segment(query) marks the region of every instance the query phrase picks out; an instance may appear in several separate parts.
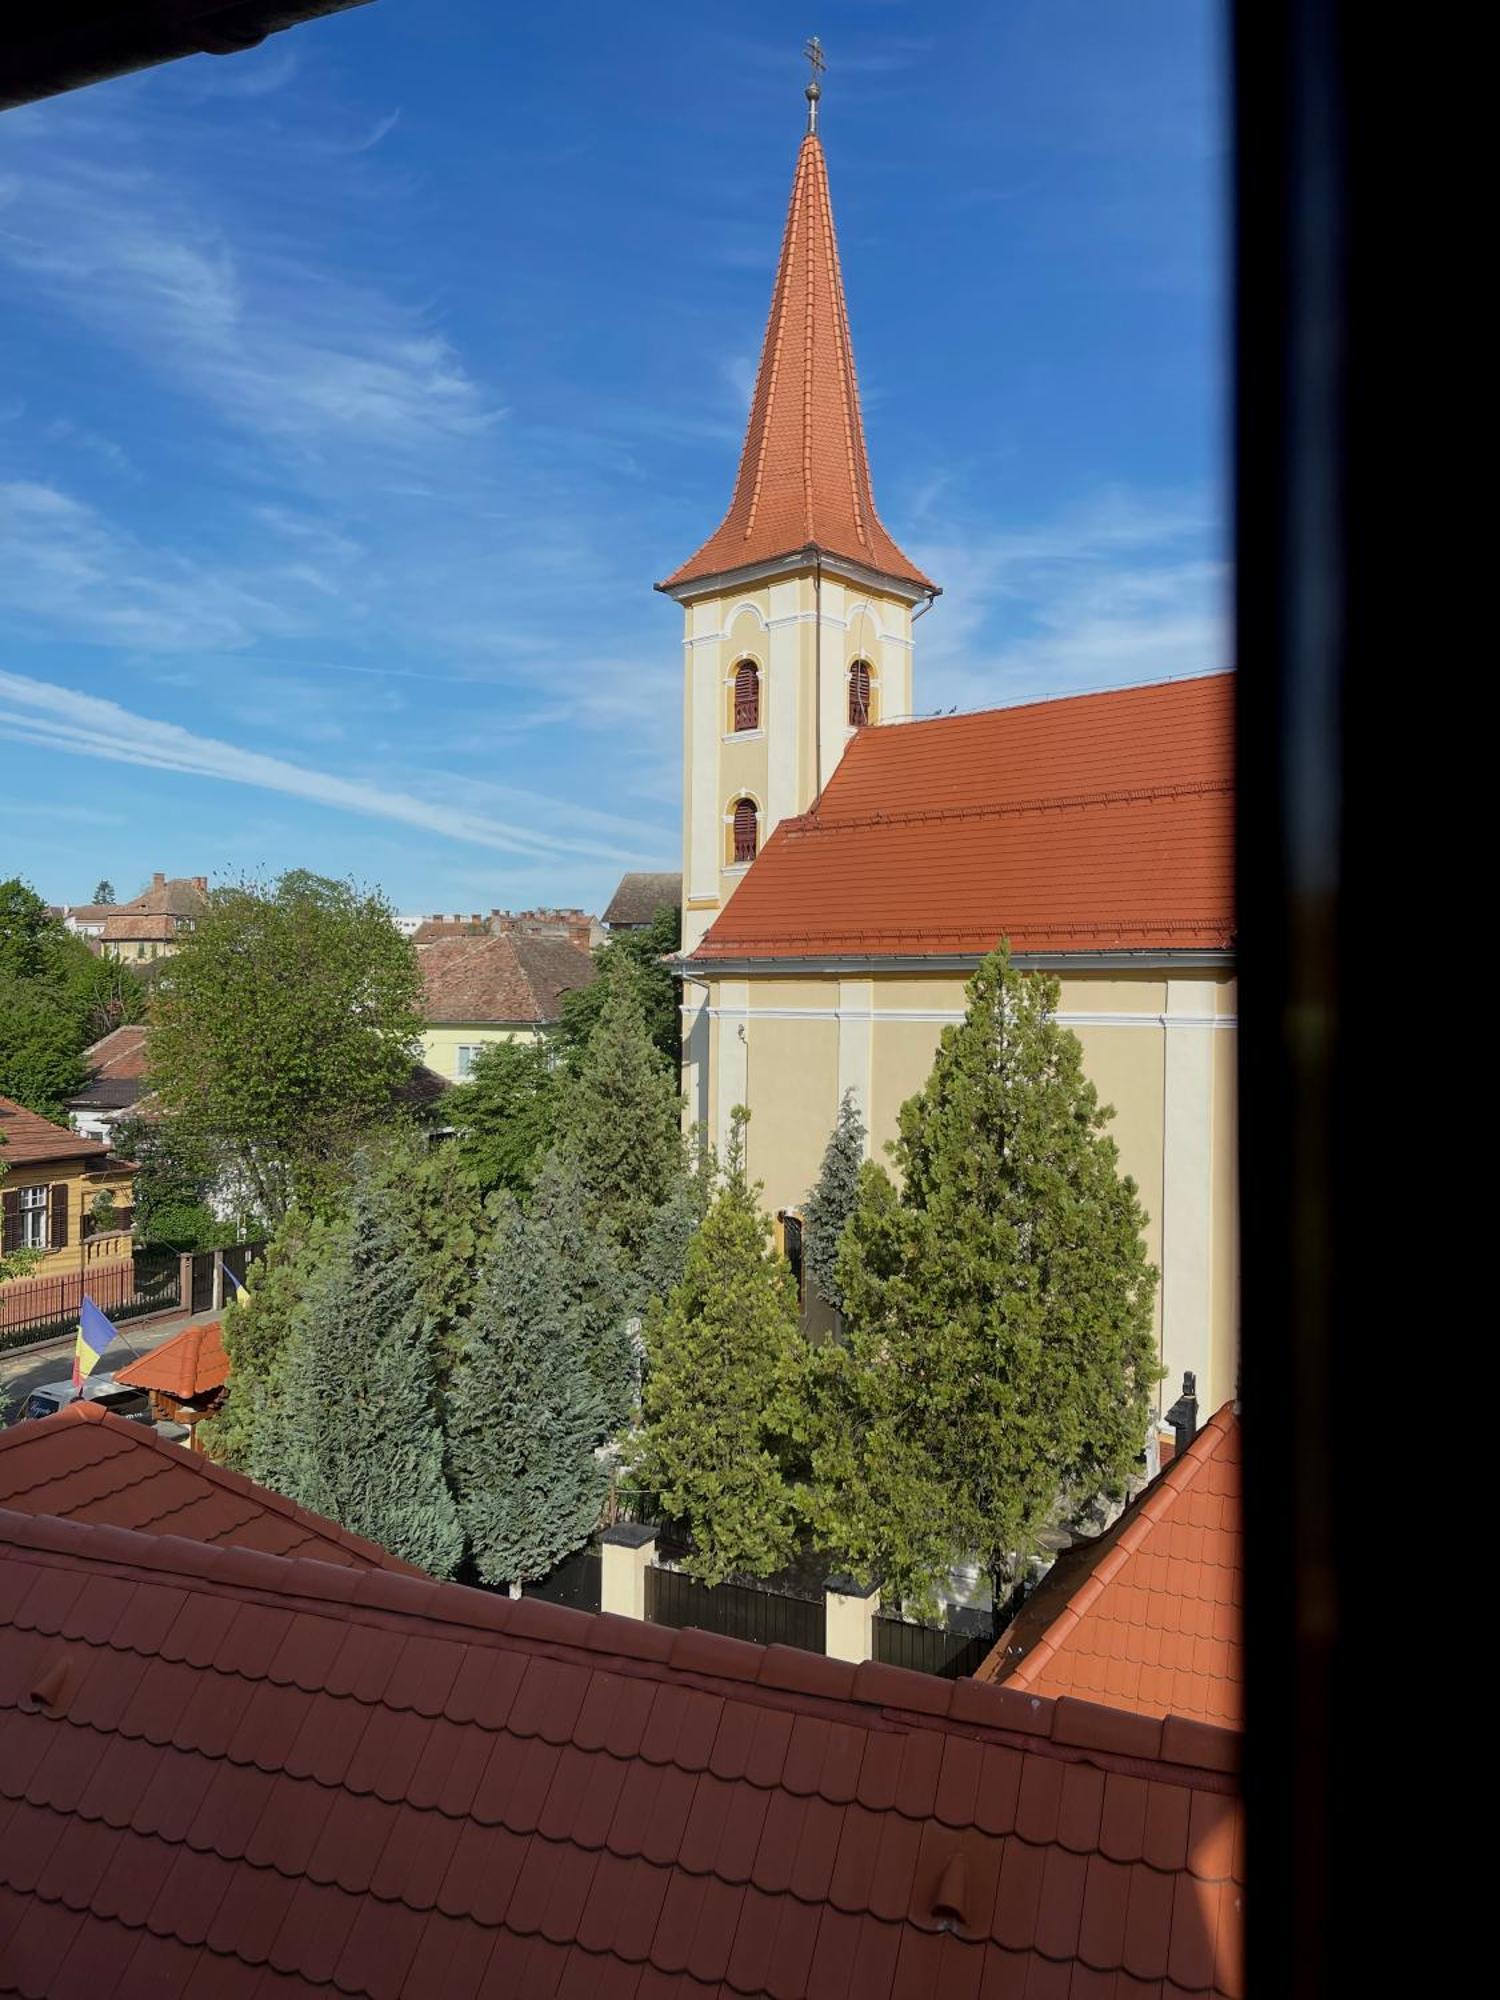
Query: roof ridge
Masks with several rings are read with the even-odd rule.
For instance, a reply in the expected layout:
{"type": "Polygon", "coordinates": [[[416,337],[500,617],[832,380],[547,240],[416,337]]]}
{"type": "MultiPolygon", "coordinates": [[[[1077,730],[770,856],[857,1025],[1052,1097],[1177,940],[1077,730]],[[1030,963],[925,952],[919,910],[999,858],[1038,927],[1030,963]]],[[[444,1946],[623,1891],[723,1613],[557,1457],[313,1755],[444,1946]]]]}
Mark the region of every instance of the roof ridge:
{"type": "MultiPolygon", "coordinates": [[[[85,1421],[101,1424],[132,1447],[151,1450],[173,1465],[188,1455],[195,1473],[228,1492],[253,1499],[265,1511],[294,1522],[370,1558],[387,1574],[408,1574],[426,1581],[425,1573],[374,1542],[298,1504],[198,1451],[185,1455],[182,1446],[160,1437],[152,1428],[118,1416],[81,1397],[46,1417],[26,1420],[0,1430],[0,1451],[35,1442],[48,1427],[85,1421]]],[[[13,1519],[53,1519],[49,1516],[30,1516],[0,1507],[7,1524],[13,1519]]],[[[158,1537],[139,1538],[158,1541],[178,1538],[158,1537]]],[[[204,1546],[187,1541],[187,1547],[204,1546]]]]}
{"type": "Polygon", "coordinates": [[[1235,786],[1231,777],[1186,783],[1146,786],[960,806],[939,806],[899,812],[876,811],[850,815],[830,815],[823,809],[811,809],[781,821],[776,831],[785,830],[789,839],[799,834],[862,831],[885,825],[894,826],[1014,817],[1040,812],[1232,795],[1235,786]]]}
{"type": "Polygon", "coordinates": [[[949,1681],[871,1660],[856,1666],[786,1646],[763,1646],[690,1628],[678,1631],[605,1613],[589,1614],[534,1598],[513,1599],[463,1585],[380,1569],[352,1570],[317,1561],[0,1509],[0,1541],[39,1560],[165,1574],[194,1589],[266,1595],[296,1609],[362,1623],[416,1620],[468,1634],[463,1644],[508,1636],[511,1643],[568,1648],[591,1658],[615,1653],[637,1674],[712,1683],[714,1691],[783,1705],[786,1696],[875,1709],[903,1726],[970,1735],[982,1732],[1072,1761],[1082,1757],[1205,1789],[1225,1789],[1239,1763],[1239,1732],[1179,1717],[1153,1718],[1066,1697],[1054,1699],[972,1679],[949,1681]]]}
{"type": "Polygon", "coordinates": [[[1135,693],[1234,679],[1239,669],[1232,666],[1208,668],[1197,672],[1170,674],[1113,685],[1105,685],[1023,697],[945,713],[894,717],[868,725],[860,732],[862,736],[872,731],[926,727],[962,722],[993,713],[1015,714],[1030,709],[1045,709],[1083,701],[1101,701],[1135,693]]]}

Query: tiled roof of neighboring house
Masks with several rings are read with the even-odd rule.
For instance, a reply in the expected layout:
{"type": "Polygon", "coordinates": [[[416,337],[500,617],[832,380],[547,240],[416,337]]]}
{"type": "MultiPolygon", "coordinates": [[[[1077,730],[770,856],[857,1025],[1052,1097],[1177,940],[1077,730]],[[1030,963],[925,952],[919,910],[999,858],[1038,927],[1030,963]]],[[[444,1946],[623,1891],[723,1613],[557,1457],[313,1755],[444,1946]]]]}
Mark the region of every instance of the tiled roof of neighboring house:
{"type": "Polygon", "coordinates": [[[661,908],[676,908],[681,904],[682,878],[681,873],[659,872],[631,872],[623,875],[604,913],[602,921],[610,928],[617,928],[649,925],[661,908]]]}
{"type": "Polygon", "coordinates": [[[206,877],[170,878],[157,874],[149,887],[127,903],[118,906],[118,914],[144,914],[195,917],[205,912],[209,904],[206,877]]]}
{"type": "Polygon", "coordinates": [[[103,1141],[85,1138],[26,1109],[8,1098],[0,1097],[0,1162],[9,1168],[53,1161],[61,1162],[83,1158],[97,1159],[107,1154],[108,1148],[103,1141]]]}
{"type": "Polygon", "coordinates": [[[1242,1513],[1239,1422],[1232,1405],[1220,1410],[1105,1534],[1064,1553],[1003,1636],[976,1676],[1047,1696],[1075,1695],[1151,1716],[1178,1715],[1224,1726],[1239,1726],[1243,1717],[1242,1592],[1242,1513]]]}
{"type": "Polygon", "coordinates": [[[101,934],[104,942],[142,941],[172,941],[177,935],[177,921],[172,915],[141,912],[124,912],[107,919],[101,934]]]}
{"type": "Polygon", "coordinates": [[[61,914],[73,922],[82,924],[97,923],[101,924],[117,913],[119,906],[114,904],[101,904],[97,905],[68,905],[61,914]]]}
{"type": "Polygon", "coordinates": [[[590,954],[564,938],[518,934],[442,939],[416,947],[425,987],[425,1017],[431,1024],[550,1023],[560,1018],[562,994],[589,984],[597,971],[590,954]]]}
{"type": "Polygon", "coordinates": [[[932,586],[887,533],[875,509],[825,163],[820,140],[810,132],[799,153],[777,275],[737,480],[728,515],[712,537],[659,587],[671,590],[703,578],[813,548],[929,591],[932,586]]]}
{"type": "Polygon", "coordinates": [[[0,1433],[0,1509],[87,1523],[99,1529],[128,1529],[145,1536],[169,1536],[222,1549],[235,1548],[319,1561],[357,1571],[382,1570],[419,1578],[423,1573],[381,1548],[194,1452],[161,1438],[147,1426],[109,1414],[82,1399],[51,1416],[14,1425],[0,1433]]]}
{"type": "Polygon", "coordinates": [[[187,1326],[135,1361],[115,1371],[116,1379],[143,1389],[155,1389],[183,1401],[206,1395],[228,1383],[230,1362],[222,1344],[220,1322],[214,1321],[187,1326]]]}
{"type": "Polygon", "coordinates": [[[69,1109],[113,1110],[129,1108],[140,1096],[146,1071],[148,1031],[144,1024],[132,1024],[115,1029],[84,1051],[83,1059],[89,1067],[89,1079],[83,1088],[68,1099],[69,1109]]]}
{"type": "Polygon", "coordinates": [[[1233,675],[1225,674],[936,720],[862,729],[854,736],[817,806],[780,823],[691,958],[696,959],[980,955],[1005,935],[1018,952],[1225,950],[1233,945],[1233,675]]]}
{"type": "Polygon", "coordinates": [[[10,1514],[0,1520],[0,1792],[14,1802],[0,1825],[0,1950],[9,1983],[52,2000],[323,1991],[376,1997],[770,1995],[779,2000],[926,1995],[1240,1995],[1244,1867],[1233,1733],[808,1654],[465,1588],[10,1514]]]}

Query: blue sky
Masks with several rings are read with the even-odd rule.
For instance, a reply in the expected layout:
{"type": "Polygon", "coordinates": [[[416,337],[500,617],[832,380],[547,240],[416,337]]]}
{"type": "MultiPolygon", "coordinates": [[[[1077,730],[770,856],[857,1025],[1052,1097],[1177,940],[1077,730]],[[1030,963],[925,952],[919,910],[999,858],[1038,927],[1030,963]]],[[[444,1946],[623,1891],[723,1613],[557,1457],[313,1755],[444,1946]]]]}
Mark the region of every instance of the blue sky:
{"type": "Polygon", "coordinates": [[[680,612],[650,589],[716,526],[728,501],[803,115],[801,43],[815,28],[829,52],[822,120],[878,498],[887,526],[946,592],[918,629],[918,708],[968,707],[1231,665],[1226,612],[1225,131],[1218,11],[1203,0],[988,0],[988,4],[598,5],[502,10],[487,0],[378,0],[226,60],[202,57],[0,116],[0,876],[19,869],[51,900],[84,900],[101,874],[128,896],[156,870],[222,876],[303,866],[378,883],[407,911],[603,902],[622,868],[678,865],[680,612]]]}

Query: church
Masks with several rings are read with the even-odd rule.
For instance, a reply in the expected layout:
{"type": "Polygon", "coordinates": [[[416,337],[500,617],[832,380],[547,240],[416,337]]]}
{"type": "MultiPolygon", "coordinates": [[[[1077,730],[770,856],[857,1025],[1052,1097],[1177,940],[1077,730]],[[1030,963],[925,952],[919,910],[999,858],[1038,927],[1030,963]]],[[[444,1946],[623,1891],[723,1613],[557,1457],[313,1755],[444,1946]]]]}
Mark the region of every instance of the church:
{"type": "Polygon", "coordinates": [[[916,629],[941,592],[890,536],[875,507],[813,82],[739,471],[725,520],[659,587],[684,613],[683,1082],[687,1117],[723,1145],[733,1106],[749,1106],[748,1166],[783,1229],[797,1220],[846,1090],[855,1092],[876,1158],[896,1132],[898,1109],[929,1074],[943,1026],[962,1019],[965,980],[1003,935],[1019,964],[1060,978],[1060,1019],[1080,1036],[1087,1073],[1115,1114],[1110,1128],[1148,1214],[1148,1249],[1161,1274],[1157,1305],[1162,1407],[1192,1370],[1201,1406],[1213,1411],[1235,1394],[1237,1370],[1232,676],[1221,674],[926,720],[917,719],[916,629]]]}

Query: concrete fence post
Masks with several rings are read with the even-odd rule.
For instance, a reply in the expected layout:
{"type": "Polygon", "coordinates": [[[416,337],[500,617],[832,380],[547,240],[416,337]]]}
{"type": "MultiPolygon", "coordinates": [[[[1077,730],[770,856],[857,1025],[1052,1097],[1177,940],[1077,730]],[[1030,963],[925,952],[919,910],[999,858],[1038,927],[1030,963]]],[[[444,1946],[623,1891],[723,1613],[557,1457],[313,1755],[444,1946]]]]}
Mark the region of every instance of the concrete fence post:
{"type": "Polygon", "coordinates": [[[179,1253],[179,1307],[186,1312],[191,1310],[193,1284],[193,1256],[191,1252],[179,1253]]]}
{"type": "Polygon", "coordinates": [[[212,1309],[218,1311],[222,1309],[224,1302],[224,1265],[222,1248],[216,1248],[213,1253],[212,1282],[212,1309]]]}
{"type": "Polygon", "coordinates": [[[880,1610],[880,1596],[878,1584],[864,1589],[850,1576],[834,1576],[825,1582],[826,1622],[825,1653],[827,1657],[858,1664],[874,1658],[874,1621],[880,1610]]]}
{"type": "Polygon", "coordinates": [[[606,1530],[599,1537],[601,1553],[601,1611],[640,1620],[645,1618],[645,1574],[656,1555],[656,1529],[646,1524],[621,1523],[606,1530]]]}

